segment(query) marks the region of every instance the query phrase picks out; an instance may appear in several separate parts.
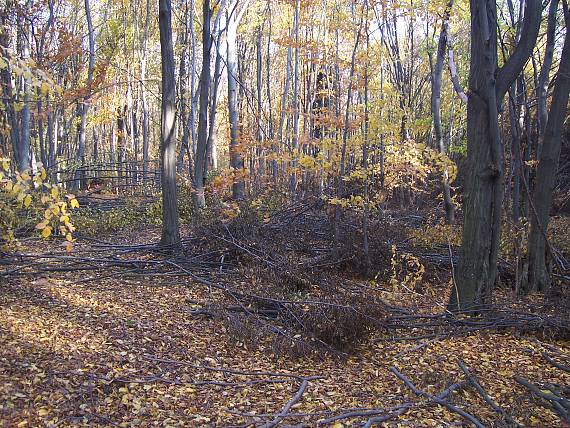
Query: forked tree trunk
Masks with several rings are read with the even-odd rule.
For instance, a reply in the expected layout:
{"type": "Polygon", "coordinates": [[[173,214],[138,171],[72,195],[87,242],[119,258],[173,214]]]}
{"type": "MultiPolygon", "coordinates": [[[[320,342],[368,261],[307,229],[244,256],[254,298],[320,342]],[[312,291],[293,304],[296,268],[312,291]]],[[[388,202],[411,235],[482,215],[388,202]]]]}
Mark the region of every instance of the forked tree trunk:
{"type": "Polygon", "coordinates": [[[496,279],[500,237],[501,212],[503,196],[503,147],[499,136],[498,109],[507,90],[522,70],[534,47],[540,26],[541,4],[540,0],[527,0],[525,9],[522,36],[513,53],[501,69],[497,64],[497,6],[494,0],[471,0],[471,47],[469,83],[470,94],[467,110],[467,138],[468,144],[467,162],[468,168],[465,185],[464,218],[463,238],[456,286],[450,297],[449,309],[453,311],[475,308],[488,300],[496,279]]]}
{"type": "Polygon", "coordinates": [[[179,232],[176,187],[176,152],[175,129],[176,104],[174,67],[175,69],[172,39],[171,16],[171,7],[170,0],[159,0],[159,21],[161,52],[162,78],[161,129],[161,158],[162,210],[162,234],[160,244],[175,250],[180,247],[180,236],[179,232]]]}

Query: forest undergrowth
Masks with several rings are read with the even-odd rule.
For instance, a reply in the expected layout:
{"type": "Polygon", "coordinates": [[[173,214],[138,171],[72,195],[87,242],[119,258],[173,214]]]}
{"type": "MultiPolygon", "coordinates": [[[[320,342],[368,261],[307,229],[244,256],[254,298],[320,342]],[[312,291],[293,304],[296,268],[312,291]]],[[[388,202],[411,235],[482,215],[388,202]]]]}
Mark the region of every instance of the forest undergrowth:
{"type": "MultiPolygon", "coordinates": [[[[518,426],[559,427],[567,423],[570,383],[568,297],[563,284],[558,295],[517,298],[507,286],[497,291],[491,303],[473,313],[450,316],[445,310],[452,284],[457,249],[452,229],[430,225],[424,216],[412,212],[386,211],[371,227],[369,265],[361,249],[361,230],[355,217],[339,218],[339,236],[333,236],[331,218],[318,200],[305,200],[267,215],[245,208],[226,222],[212,221],[206,214],[183,228],[183,251],[174,255],[154,245],[161,231],[150,222],[142,228],[140,216],[124,217],[121,232],[78,237],[72,253],[36,240],[23,241],[17,252],[4,255],[0,297],[0,419],[5,426],[264,426],[518,426]]],[[[512,280],[512,263],[504,256],[500,271],[505,284],[512,280]]],[[[103,209],[96,216],[105,229],[103,209]]]]}

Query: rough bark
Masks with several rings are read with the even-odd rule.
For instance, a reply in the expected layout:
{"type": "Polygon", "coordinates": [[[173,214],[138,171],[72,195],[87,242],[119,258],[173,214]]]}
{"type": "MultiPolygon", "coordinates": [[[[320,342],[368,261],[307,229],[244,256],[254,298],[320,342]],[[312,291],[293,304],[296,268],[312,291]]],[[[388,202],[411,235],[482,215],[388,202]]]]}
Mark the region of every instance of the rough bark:
{"type": "Polygon", "coordinates": [[[450,310],[472,309],[488,299],[496,280],[500,235],[500,226],[504,176],[503,167],[503,148],[499,133],[498,118],[498,109],[507,90],[521,71],[531,54],[537,38],[541,14],[541,4],[539,0],[527,0],[521,38],[513,53],[502,68],[497,68],[497,8],[495,0],[471,0],[471,43],[467,132],[468,149],[465,189],[463,238],[456,287],[451,293],[449,306],[450,310]]]}

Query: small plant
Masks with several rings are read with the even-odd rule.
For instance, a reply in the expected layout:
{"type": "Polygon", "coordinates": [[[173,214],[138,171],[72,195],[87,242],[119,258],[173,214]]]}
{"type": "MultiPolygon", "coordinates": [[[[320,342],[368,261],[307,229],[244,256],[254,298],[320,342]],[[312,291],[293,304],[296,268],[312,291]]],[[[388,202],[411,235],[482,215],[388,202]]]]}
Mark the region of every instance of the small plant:
{"type": "Polygon", "coordinates": [[[42,166],[35,175],[27,171],[13,173],[10,169],[10,163],[8,159],[0,159],[0,244],[5,250],[18,245],[16,234],[18,230],[25,231],[35,229],[45,240],[54,235],[63,237],[67,251],[71,251],[73,247],[75,226],[71,222],[71,211],[79,207],[79,203],[74,195],[64,193],[62,187],[46,182],[46,171],[42,166]]]}
{"type": "Polygon", "coordinates": [[[404,288],[407,292],[414,292],[421,284],[425,272],[425,268],[420,259],[412,254],[402,252],[398,252],[396,246],[392,245],[391,250],[392,254],[391,261],[391,272],[390,283],[392,286],[394,292],[398,292],[400,288],[404,288]]]}

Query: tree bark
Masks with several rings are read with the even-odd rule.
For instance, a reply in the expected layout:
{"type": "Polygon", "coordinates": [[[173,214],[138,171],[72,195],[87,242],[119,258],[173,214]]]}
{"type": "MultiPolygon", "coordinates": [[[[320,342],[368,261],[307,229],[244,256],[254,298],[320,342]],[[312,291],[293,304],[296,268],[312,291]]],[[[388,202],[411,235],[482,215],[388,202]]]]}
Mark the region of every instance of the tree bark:
{"type": "Polygon", "coordinates": [[[176,157],[175,124],[176,113],[175,80],[174,71],[175,67],[172,40],[171,13],[171,5],[170,0],[159,0],[159,20],[161,55],[162,83],[161,124],[161,131],[162,207],[162,234],[160,244],[176,250],[181,246],[178,221],[176,186],[176,157]]]}
{"type": "Polygon", "coordinates": [[[203,18],[202,41],[203,50],[202,69],[200,79],[199,116],[197,143],[194,166],[194,204],[196,208],[201,209],[205,207],[204,180],[204,165],[206,158],[208,131],[208,121],[209,99],[210,84],[211,36],[211,16],[212,12],[209,0],[203,0],[203,18]]]}
{"type": "Polygon", "coordinates": [[[456,287],[450,295],[449,309],[453,311],[475,308],[488,300],[496,279],[500,237],[501,211],[503,195],[503,148],[499,133],[498,110],[507,90],[522,70],[535,45],[541,19],[541,2],[537,0],[527,0],[525,9],[522,36],[513,53],[502,68],[497,68],[497,2],[490,0],[471,0],[471,49],[470,60],[468,116],[467,127],[467,162],[468,168],[465,184],[464,218],[463,238],[456,287]]]}

